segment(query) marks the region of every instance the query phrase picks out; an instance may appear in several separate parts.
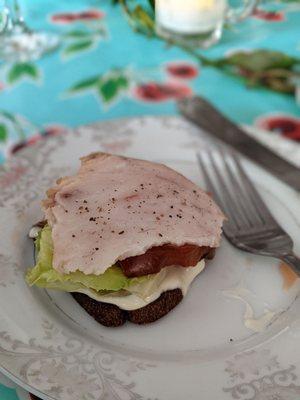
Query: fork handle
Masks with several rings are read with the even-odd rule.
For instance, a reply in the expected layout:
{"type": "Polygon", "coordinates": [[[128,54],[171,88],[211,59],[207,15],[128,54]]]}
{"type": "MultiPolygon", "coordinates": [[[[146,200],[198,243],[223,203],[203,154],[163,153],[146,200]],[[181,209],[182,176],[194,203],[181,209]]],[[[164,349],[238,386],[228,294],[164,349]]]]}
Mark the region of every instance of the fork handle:
{"type": "Polygon", "coordinates": [[[300,258],[298,257],[293,253],[292,253],[280,257],[282,261],[283,261],[287,264],[292,267],[293,271],[300,277],[300,258]]]}

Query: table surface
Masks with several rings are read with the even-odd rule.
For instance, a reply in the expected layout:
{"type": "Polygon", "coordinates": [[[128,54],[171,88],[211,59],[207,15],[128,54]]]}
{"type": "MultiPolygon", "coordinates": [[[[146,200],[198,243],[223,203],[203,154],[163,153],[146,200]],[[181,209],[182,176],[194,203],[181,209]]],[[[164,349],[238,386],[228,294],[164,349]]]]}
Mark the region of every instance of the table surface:
{"type": "MultiPolygon", "coordinates": [[[[300,110],[293,96],[276,93],[262,88],[248,88],[237,78],[226,75],[218,70],[200,66],[194,59],[176,47],[168,47],[161,41],[145,37],[133,32],[117,6],[112,6],[109,0],[79,0],[54,2],[49,0],[27,1],[24,12],[27,23],[33,29],[46,30],[57,33],[61,40],[61,45],[57,50],[38,61],[21,65],[0,63],[0,163],[22,146],[28,146],[46,135],[61,133],[65,128],[107,119],[144,115],[176,114],[175,98],[194,93],[205,96],[236,122],[250,125],[259,124],[263,121],[268,121],[277,114],[293,121],[296,140],[300,140],[300,110]]],[[[300,4],[288,2],[284,4],[266,3],[259,6],[260,11],[246,21],[226,30],[220,43],[202,53],[209,57],[221,57],[235,50],[264,48],[282,51],[299,57],[300,43],[299,29],[300,17],[300,4]]],[[[0,400],[30,399],[30,395],[0,375],[0,400]]],[[[284,138],[296,147],[300,144],[284,138]]],[[[276,133],[270,132],[270,138],[276,133]]]]}

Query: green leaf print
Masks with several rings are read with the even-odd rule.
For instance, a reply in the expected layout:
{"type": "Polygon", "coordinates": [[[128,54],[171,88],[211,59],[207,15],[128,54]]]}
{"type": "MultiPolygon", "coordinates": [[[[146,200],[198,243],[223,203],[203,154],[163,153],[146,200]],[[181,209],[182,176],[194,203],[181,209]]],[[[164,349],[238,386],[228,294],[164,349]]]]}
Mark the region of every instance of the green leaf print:
{"type": "Polygon", "coordinates": [[[5,142],[7,140],[8,134],[7,129],[5,125],[1,123],[0,126],[0,142],[5,142]]]}
{"type": "Polygon", "coordinates": [[[76,54],[77,53],[85,51],[89,49],[94,45],[94,41],[91,39],[87,39],[81,41],[75,42],[65,47],[65,48],[63,51],[63,55],[66,56],[71,56],[76,54]]]}
{"type": "Polygon", "coordinates": [[[64,33],[64,35],[63,36],[67,38],[90,38],[93,34],[94,33],[84,30],[71,30],[71,31],[64,33]]]}
{"type": "Polygon", "coordinates": [[[101,81],[99,83],[98,89],[100,95],[104,101],[104,102],[108,102],[110,101],[117,95],[118,91],[118,86],[115,81],[114,79],[107,79],[109,80],[101,81]]]}
{"type": "Polygon", "coordinates": [[[121,92],[122,91],[128,87],[128,82],[127,78],[123,75],[119,75],[115,76],[110,75],[106,77],[103,77],[100,81],[99,79],[98,89],[98,93],[105,103],[107,103],[111,101],[117,97],[121,92]]]}
{"type": "Polygon", "coordinates": [[[119,87],[126,89],[128,88],[129,84],[127,77],[120,75],[122,76],[119,76],[116,80],[119,87]]]}
{"type": "Polygon", "coordinates": [[[85,90],[96,88],[100,78],[97,76],[96,76],[78,82],[73,86],[70,88],[68,92],[70,93],[74,93],[85,90]]]}
{"type": "Polygon", "coordinates": [[[109,103],[125,92],[128,88],[130,83],[129,79],[126,75],[126,71],[116,68],[109,71],[103,75],[93,76],[77,82],[72,86],[68,89],[67,93],[72,94],[80,93],[89,90],[95,92],[100,98],[104,103],[109,103]]]}
{"type": "Polygon", "coordinates": [[[10,84],[12,84],[25,77],[35,80],[39,78],[39,72],[37,68],[34,64],[26,62],[22,62],[24,63],[17,63],[13,64],[13,65],[8,72],[7,79],[10,84]]]}

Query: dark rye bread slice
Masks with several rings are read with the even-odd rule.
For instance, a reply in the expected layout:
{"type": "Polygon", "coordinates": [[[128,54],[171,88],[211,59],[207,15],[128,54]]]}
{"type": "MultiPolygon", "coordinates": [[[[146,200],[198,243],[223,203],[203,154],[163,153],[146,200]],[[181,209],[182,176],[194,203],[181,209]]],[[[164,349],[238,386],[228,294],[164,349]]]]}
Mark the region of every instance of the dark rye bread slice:
{"type": "Polygon", "coordinates": [[[168,313],[182,300],[183,296],[180,289],[173,289],[165,292],[156,300],[146,306],[136,310],[129,311],[121,310],[118,306],[111,304],[97,301],[82,293],[71,293],[73,297],[85,310],[89,314],[98,322],[107,327],[117,327],[123,325],[127,320],[136,324],[147,324],[155,321],[166,315],[168,313]]]}

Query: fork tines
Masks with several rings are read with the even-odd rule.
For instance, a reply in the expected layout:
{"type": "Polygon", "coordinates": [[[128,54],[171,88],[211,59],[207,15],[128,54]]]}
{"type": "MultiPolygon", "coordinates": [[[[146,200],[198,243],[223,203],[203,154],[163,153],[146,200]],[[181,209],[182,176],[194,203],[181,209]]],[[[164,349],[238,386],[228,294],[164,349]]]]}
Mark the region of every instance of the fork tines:
{"type": "Polygon", "coordinates": [[[236,229],[241,233],[249,233],[254,228],[255,232],[271,230],[279,226],[274,219],[258,192],[246,174],[236,154],[223,146],[216,145],[215,147],[206,148],[197,154],[198,161],[204,176],[208,190],[211,191],[215,198],[226,215],[228,219],[225,225],[225,230],[236,229]]]}

